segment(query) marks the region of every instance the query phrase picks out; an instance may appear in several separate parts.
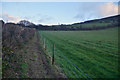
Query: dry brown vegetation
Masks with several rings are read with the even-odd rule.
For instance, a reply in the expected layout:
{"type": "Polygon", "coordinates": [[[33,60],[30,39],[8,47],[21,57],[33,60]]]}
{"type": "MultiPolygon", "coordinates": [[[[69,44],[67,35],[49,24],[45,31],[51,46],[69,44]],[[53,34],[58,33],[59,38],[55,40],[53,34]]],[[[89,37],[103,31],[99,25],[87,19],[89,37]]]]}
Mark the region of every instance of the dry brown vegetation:
{"type": "Polygon", "coordinates": [[[3,45],[2,52],[3,52],[2,57],[2,63],[3,67],[2,68],[3,72],[2,77],[5,78],[52,78],[61,77],[65,77],[64,75],[60,73],[58,69],[53,65],[51,65],[51,63],[48,59],[46,55],[45,56],[44,51],[40,45],[40,43],[36,29],[32,28],[23,27],[19,25],[11,23],[6,23],[8,24],[3,24],[2,29],[3,27],[2,34],[2,47],[3,45]]]}

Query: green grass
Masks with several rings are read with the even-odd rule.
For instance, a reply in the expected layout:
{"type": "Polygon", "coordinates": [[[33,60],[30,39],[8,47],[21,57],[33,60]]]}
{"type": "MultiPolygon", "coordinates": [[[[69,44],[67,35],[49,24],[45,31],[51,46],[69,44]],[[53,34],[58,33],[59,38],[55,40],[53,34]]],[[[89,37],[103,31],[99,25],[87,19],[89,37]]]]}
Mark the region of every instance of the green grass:
{"type": "Polygon", "coordinates": [[[55,45],[55,64],[62,68],[63,72],[70,78],[118,78],[118,28],[113,28],[109,29],[96,31],[39,31],[40,37],[42,42],[44,38],[47,46],[47,50],[50,56],[52,56],[52,50],[53,42],[55,45]]]}
{"type": "Polygon", "coordinates": [[[99,27],[108,26],[112,24],[114,24],[109,22],[109,23],[104,22],[106,23],[94,22],[94,23],[90,23],[80,24],[73,25],[70,27],[87,27],[85,28],[92,27],[99,27]]]}
{"type": "Polygon", "coordinates": [[[28,66],[25,62],[21,64],[21,69],[22,75],[21,73],[21,78],[28,78],[28,76],[26,74],[28,70],[28,66]]]}

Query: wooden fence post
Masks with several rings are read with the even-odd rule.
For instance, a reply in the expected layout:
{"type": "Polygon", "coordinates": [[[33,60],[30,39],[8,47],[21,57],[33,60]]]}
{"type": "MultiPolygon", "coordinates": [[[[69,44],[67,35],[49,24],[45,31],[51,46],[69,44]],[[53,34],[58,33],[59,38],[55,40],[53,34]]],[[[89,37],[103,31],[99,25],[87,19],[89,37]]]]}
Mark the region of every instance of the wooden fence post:
{"type": "Polygon", "coordinates": [[[47,42],[44,37],[44,48],[46,51],[47,47],[46,49],[47,45],[47,42]]]}
{"type": "Polygon", "coordinates": [[[44,37],[42,37],[42,42],[44,47],[44,37]]]}
{"type": "Polygon", "coordinates": [[[45,37],[44,40],[43,44],[44,42],[44,50],[45,48],[45,37]]]}
{"type": "Polygon", "coordinates": [[[42,41],[42,34],[41,36],[41,43],[42,41]]]}
{"type": "Polygon", "coordinates": [[[54,63],[54,52],[55,48],[54,50],[55,46],[53,43],[53,53],[52,62],[52,66],[54,63]]]}

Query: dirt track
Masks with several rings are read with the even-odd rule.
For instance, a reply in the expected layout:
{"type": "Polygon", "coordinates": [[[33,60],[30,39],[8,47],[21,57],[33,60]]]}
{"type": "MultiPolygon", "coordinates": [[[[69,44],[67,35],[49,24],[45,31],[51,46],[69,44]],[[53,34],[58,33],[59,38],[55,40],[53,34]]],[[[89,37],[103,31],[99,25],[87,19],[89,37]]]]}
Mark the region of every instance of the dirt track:
{"type": "Polygon", "coordinates": [[[59,72],[55,67],[56,66],[51,65],[51,63],[47,58],[47,57],[43,52],[42,48],[41,48],[40,43],[37,32],[36,34],[33,39],[34,40],[31,40],[29,44],[26,44],[24,49],[25,51],[24,57],[23,58],[25,62],[28,66],[27,74],[26,75],[30,78],[61,78],[59,77],[63,78],[65,77],[61,72],[60,74],[60,70],[59,72]]]}
{"type": "Polygon", "coordinates": [[[44,52],[44,51],[41,46],[43,46],[40,43],[37,32],[35,34],[32,39],[28,41],[30,42],[24,43],[21,48],[18,48],[11,53],[12,52],[8,52],[5,50],[3,58],[3,68],[4,66],[3,71],[3,78],[65,78],[65,76],[60,71],[58,67],[57,69],[55,65],[51,65],[51,61],[46,57],[48,57],[44,52]]]}

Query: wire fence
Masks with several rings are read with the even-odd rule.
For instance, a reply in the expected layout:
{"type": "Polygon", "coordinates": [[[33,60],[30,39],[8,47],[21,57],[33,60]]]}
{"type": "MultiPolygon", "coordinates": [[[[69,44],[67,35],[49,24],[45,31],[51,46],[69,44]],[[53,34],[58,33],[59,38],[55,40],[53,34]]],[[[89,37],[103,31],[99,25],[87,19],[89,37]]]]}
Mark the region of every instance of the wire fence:
{"type": "Polygon", "coordinates": [[[55,60],[55,64],[61,67],[63,71],[66,75],[68,78],[84,78],[88,80],[92,80],[92,78],[82,71],[79,66],[75,65],[69,58],[66,58],[68,57],[63,54],[65,53],[62,53],[56,45],[57,44],[55,44],[50,40],[45,37],[41,34],[40,35],[40,40],[42,44],[44,49],[46,50],[48,54],[51,58],[52,60],[51,59],[53,65],[55,60]]]}

